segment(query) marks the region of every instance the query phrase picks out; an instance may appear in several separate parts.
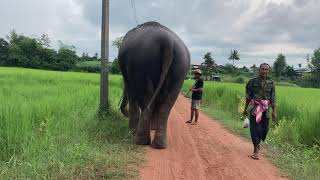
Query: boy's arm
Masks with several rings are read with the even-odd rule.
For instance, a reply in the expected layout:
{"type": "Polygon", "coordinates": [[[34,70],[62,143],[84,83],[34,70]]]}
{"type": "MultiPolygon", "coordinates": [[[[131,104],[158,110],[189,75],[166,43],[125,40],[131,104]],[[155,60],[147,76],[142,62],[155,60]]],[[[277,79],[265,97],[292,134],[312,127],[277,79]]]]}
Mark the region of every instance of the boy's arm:
{"type": "Polygon", "coordinates": [[[202,92],[203,90],[203,81],[199,81],[201,82],[197,82],[199,83],[199,87],[197,88],[193,88],[191,89],[193,93],[194,92],[202,92]]]}

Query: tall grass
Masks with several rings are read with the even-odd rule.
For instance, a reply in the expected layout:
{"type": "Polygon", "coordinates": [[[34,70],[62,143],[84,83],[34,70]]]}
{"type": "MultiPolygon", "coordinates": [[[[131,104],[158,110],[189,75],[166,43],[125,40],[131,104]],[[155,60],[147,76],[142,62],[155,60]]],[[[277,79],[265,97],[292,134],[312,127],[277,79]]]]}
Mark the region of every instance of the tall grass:
{"type": "MultiPolygon", "coordinates": [[[[107,178],[124,179],[136,175],[138,169],[129,167],[139,163],[139,151],[136,146],[132,145],[126,121],[119,113],[114,110],[110,111],[100,122],[96,116],[99,102],[99,75],[84,73],[59,72],[0,67],[0,174],[0,179],[18,179],[22,178],[33,179],[54,179],[59,178],[84,179],[107,178]]],[[[122,92],[120,76],[111,76],[109,82],[109,90],[111,107],[115,109],[122,92]]]]}

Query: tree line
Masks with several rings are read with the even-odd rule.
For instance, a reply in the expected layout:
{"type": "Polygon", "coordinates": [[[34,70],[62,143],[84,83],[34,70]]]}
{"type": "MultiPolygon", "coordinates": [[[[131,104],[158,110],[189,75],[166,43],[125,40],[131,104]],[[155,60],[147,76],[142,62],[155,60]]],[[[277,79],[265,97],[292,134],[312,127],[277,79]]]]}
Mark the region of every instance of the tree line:
{"type": "MultiPolygon", "coordinates": [[[[298,70],[287,64],[285,54],[279,53],[273,64],[270,64],[270,72],[271,77],[278,81],[289,81],[297,84],[304,87],[320,87],[320,48],[314,50],[310,61],[309,55],[307,55],[306,60],[310,72],[303,72],[301,67],[302,65],[300,62],[298,65],[299,69],[298,70]]],[[[211,80],[213,75],[225,74],[238,75],[242,75],[253,76],[258,74],[259,67],[254,64],[249,68],[244,65],[241,69],[233,65],[235,60],[240,61],[240,53],[236,50],[231,50],[230,54],[228,59],[232,61],[232,64],[226,63],[228,64],[218,66],[215,62],[211,52],[206,53],[203,57],[203,61],[201,64],[201,70],[203,71],[204,79],[211,80]]]]}
{"type": "MultiPolygon", "coordinates": [[[[77,71],[96,72],[100,72],[100,58],[98,58],[98,53],[96,53],[92,56],[89,56],[88,53],[82,53],[82,57],[77,55],[75,46],[65,44],[61,41],[59,41],[59,46],[58,51],[51,47],[51,40],[47,34],[43,34],[37,38],[30,37],[17,33],[14,29],[4,38],[0,38],[0,66],[22,67],[26,68],[43,69],[49,70],[68,71],[77,71]],[[85,65],[81,65],[82,62],[91,62],[96,61],[96,63],[91,63],[95,65],[87,65],[83,63],[85,65]]],[[[120,72],[116,61],[116,63],[109,64],[111,73],[118,73],[120,72]]]]}

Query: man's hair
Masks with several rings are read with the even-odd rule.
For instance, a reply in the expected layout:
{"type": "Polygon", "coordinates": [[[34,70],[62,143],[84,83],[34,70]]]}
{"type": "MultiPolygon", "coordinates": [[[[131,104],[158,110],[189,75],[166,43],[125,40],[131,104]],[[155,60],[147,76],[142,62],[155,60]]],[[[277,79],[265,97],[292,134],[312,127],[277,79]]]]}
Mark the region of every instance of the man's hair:
{"type": "Polygon", "coordinates": [[[259,68],[260,70],[263,65],[267,65],[269,68],[270,70],[270,65],[267,63],[262,63],[259,68]]]}

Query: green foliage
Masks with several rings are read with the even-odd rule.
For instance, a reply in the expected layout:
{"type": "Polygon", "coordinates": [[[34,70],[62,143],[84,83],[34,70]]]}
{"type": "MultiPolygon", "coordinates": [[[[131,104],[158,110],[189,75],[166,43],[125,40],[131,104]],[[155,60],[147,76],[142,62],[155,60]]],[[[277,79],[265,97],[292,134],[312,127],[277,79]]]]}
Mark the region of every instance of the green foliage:
{"type": "Polygon", "coordinates": [[[42,46],[46,48],[49,48],[50,46],[51,41],[48,34],[42,34],[40,38],[37,39],[38,43],[42,46]]]}
{"type": "Polygon", "coordinates": [[[67,48],[61,47],[58,52],[57,61],[57,65],[58,63],[61,69],[62,70],[66,70],[64,71],[71,69],[75,66],[77,62],[77,58],[78,58],[75,51],[67,48]]]}
{"type": "Polygon", "coordinates": [[[285,76],[291,79],[292,80],[296,79],[298,75],[297,74],[294,70],[295,69],[291,66],[287,66],[285,70],[285,76]]]}
{"type": "Polygon", "coordinates": [[[75,52],[75,47],[66,45],[60,42],[60,47],[57,53],[54,49],[50,49],[50,40],[48,35],[44,34],[39,38],[37,39],[18,34],[13,30],[7,37],[9,44],[4,39],[0,39],[0,65],[5,66],[13,66],[31,68],[42,69],[61,70],[65,71],[73,69],[79,59],[75,52]]]}
{"type": "Polygon", "coordinates": [[[115,48],[119,49],[123,41],[124,37],[125,36],[119,36],[121,37],[117,37],[113,42],[112,40],[112,46],[117,47],[115,48]]]}
{"type": "Polygon", "coordinates": [[[259,67],[257,67],[254,63],[250,68],[252,72],[253,75],[256,76],[257,76],[259,71],[259,67]]]}
{"type": "Polygon", "coordinates": [[[238,72],[237,66],[236,68],[234,65],[230,64],[225,64],[227,65],[223,66],[222,71],[222,73],[229,74],[234,74],[238,72]]]}
{"type": "Polygon", "coordinates": [[[97,54],[96,52],[95,55],[91,57],[87,54],[89,53],[83,53],[81,57],[80,56],[79,61],[83,62],[88,61],[100,61],[100,59],[98,59],[97,54]]]}
{"type": "Polygon", "coordinates": [[[275,77],[279,77],[283,75],[284,75],[287,65],[286,63],[285,56],[283,54],[279,54],[273,65],[273,68],[275,77]]]}
{"type": "Polygon", "coordinates": [[[236,80],[236,83],[240,83],[240,84],[244,83],[244,78],[240,76],[240,78],[239,76],[236,80]]]}
{"type": "Polygon", "coordinates": [[[114,59],[114,60],[111,65],[110,70],[111,73],[114,74],[120,74],[121,73],[119,65],[118,59],[114,59]]]}
{"type": "Polygon", "coordinates": [[[312,55],[311,65],[313,77],[314,81],[316,85],[316,87],[320,87],[320,48],[319,48],[315,50],[313,56],[312,55]]]}
{"type": "Polygon", "coordinates": [[[312,68],[313,72],[320,73],[320,48],[319,48],[315,50],[313,55],[312,58],[311,62],[312,66],[312,68]]]}
{"type": "Polygon", "coordinates": [[[0,67],[0,90],[0,179],[94,179],[98,178],[105,179],[133,179],[138,174],[138,166],[141,161],[140,149],[132,143],[127,121],[116,109],[122,92],[120,76],[109,76],[110,103],[113,110],[98,119],[97,114],[99,103],[99,75],[95,74],[48,71],[0,67]]]}
{"type": "Polygon", "coordinates": [[[0,38],[0,65],[4,65],[6,64],[5,62],[8,57],[9,45],[9,43],[2,38],[0,38]]]}

